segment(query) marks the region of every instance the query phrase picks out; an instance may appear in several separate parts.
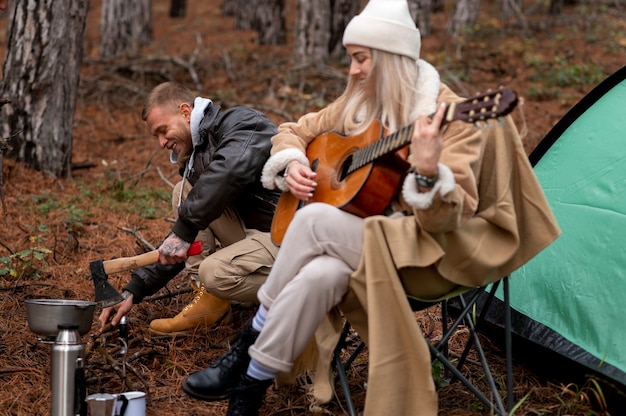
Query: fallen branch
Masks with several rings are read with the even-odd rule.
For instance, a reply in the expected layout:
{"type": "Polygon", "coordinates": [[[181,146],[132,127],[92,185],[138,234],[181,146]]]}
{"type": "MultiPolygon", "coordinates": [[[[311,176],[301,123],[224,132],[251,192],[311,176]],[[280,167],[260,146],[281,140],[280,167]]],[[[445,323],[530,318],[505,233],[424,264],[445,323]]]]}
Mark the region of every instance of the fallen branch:
{"type": "Polygon", "coordinates": [[[131,234],[142,244],[151,251],[156,249],[156,247],[142,237],[139,233],[136,228],[133,228],[121,227],[122,230],[131,234]]]}
{"type": "Polygon", "coordinates": [[[32,281],[34,282],[26,282],[19,284],[10,283],[8,284],[0,284],[0,290],[4,291],[5,290],[14,290],[23,289],[27,287],[37,286],[56,287],[56,285],[54,284],[42,282],[36,282],[32,281]]]}
{"type": "Polygon", "coordinates": [[[0,376],[1,374],[22,373],[35,373],[40,376],[45,376],[45,372],[39,369],[26,367],[16,367],[14,368],[4,368],[0,369],[0,376]]]}
{"type": "MultiPolygon", "coordinates": [[[[97,350],[106,360],[110,364],[112,368],[120,379],[123,384],[130,390],[135,390],[135,388],[128,378],[126,376],[124,366],[122,365],[116,360],[107,352],[103,346],[97,347],[97,350]]],[[[104,345],[105,343],[101,341],[101,344],[104,345]]]]}
{"type": "Polygon", "coordinates": [[[170,181],[165,176],[162,172],[159,167],[157,167],[157,171],[162,180],[172,188],[174,188],[175,185],[170,181]]]}
{"type": "Polygon", "coordinates": [[[169,292],[163,294],[145,298],[144,301],[151,302],[152,302],[165,299],[170,299],[179,295],[187,293],[192,292],[193,289],[190,287],[186,288],[185,288],[175,291],[167,291],[169,292]]]}

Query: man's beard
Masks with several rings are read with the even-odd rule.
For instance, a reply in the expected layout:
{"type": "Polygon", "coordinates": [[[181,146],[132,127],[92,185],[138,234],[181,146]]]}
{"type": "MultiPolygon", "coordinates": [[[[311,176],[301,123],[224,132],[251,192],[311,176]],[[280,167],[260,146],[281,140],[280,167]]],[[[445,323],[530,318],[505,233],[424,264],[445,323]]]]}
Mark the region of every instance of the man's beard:
{"type": "Polygon", "coordinates": [[[180,169],[184,169],[191,155],[191,149],[187,150],[187,149],[182,152],[178,154],[177,163],[180,169]]]}

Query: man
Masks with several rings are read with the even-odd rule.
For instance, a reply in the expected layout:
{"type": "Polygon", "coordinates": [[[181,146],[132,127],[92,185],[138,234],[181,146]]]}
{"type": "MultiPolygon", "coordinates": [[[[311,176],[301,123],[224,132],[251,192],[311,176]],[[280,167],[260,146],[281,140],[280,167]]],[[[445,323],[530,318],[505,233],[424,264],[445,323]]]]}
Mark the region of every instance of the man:
{"type": "Polygon", "coordinates": [[[171,151],[170,160],[178,165],[183,179],[175,187],[172,200],[176,221],[170,233],[159,247],[160,263],[134,270],[130,281],[123,289],[123,302],[103,310],[98,319],[103,326],[112,315],[111,324],[115,326],[131,309],[133,304],[139,303],[144,297],[155,293],[186,267],[194,279],[194,299],[174,318],[153,320],[150,325],[150,332],[159,335],[178,334],[188,332],[202,325],[211,327],[220,323],[227,323],[230,318],[230,300],[257,303],[256,293],[268,275],[278,250],[271,240],[269,230],[280,191],[267,191],[260,183],[261,172],[271,147],[271,138],[277,131],[276,127],[262,112],[246,107],[237,107],[223,111],[209,99],[195,96],[187,87],[175,82],[166,82],[153,89],[146,100],[142,115],[150,133],[158,139],[161,148],[171,151]],[[197,256],[187,257],[190,244],[197,240],[203,243],[203,253],[197,256]]]}

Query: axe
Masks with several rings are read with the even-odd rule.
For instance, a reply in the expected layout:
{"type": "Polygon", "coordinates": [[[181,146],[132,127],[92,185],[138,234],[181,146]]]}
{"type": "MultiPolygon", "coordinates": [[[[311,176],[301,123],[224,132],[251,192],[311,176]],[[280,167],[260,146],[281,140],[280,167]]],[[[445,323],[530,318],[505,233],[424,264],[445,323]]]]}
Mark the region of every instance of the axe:
{"type": "MultiPolygon", "coordinates": [[[[112,306],[124,300],[122,296],[108,281],[108,274],[132,270],[141,267],[153,264],[159,262],[159,253],[156,249],[140,255],[103,261],[104,260],[98,260],[90,262],[89,266],[95,289],[95,301],[100,303],[103,308],[112,306]]],[[[196,241],[191,244],[187,253],[189,257],[202,253],[202,245],[200,241],[196,241]]]]}

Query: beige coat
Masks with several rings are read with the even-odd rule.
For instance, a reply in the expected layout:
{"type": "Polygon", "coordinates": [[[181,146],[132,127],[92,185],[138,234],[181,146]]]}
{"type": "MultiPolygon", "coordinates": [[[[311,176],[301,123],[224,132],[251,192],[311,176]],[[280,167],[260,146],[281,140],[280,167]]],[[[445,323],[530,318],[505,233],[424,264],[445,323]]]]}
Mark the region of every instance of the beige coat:
{"type": "MultiPolygon", "coordinates": [[[[435,388],[431,377],[429,352],[406,298],[407,288],[418,298],[439,298],[431,292],[426,296],[420,289],[420,282],[440,281],[447,292],[454,284],[469,287],[483,286],[500,279],[523,265],[558,237],[560,231],[529,163],[516,127],[509,116],[497,121],[491,121],[480,129],[463,122],[452,122],[444,134],[444,148],[439,167],[441,178],[431,193],[419,195],[410,185],[415,181],[409,176],[404,184],[401,202],[410,215],[399,218],[377,216],[366,218],[364,249],[360,265],[352,276],[349,292],[339,308],[369,346],[369,371],[365,415],[437,415],[437,402],[435,388]]],[[[315,384],[315,397],[323,403],[333,398],[329,380],[331,354],[337,342],[341,323],[339,314],[330,315],[317,331],[316,338],[319,355],[315,384]]],[[[299,123],[300,138],[323,131],[328,122],[328,114],[313,115],[303,124],[299,123]]],[[[447,87],[441,86],[439,100],[447,103],[460,100],[447,87]]],[[[292,147],[303,149],[305,142],[288,144],[288,140],[274,143],[273,153],[292,147]]]]}

